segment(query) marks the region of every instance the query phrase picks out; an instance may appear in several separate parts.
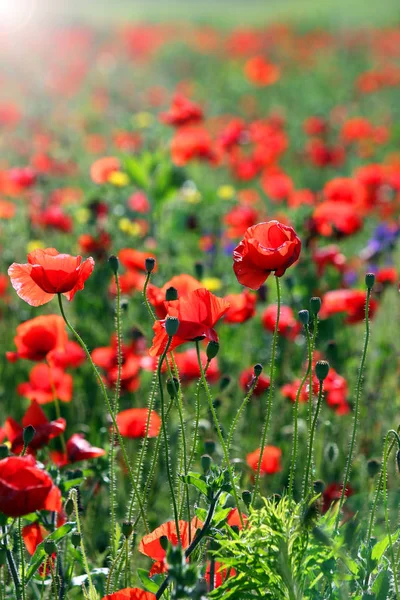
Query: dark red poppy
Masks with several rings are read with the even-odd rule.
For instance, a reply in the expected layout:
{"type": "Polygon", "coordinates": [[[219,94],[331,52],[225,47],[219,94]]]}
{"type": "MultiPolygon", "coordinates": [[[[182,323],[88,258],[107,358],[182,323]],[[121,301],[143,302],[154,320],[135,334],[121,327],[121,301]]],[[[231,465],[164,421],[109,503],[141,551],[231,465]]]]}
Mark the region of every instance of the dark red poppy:
{"type": "Polygon", "coordinates": [[[176,289],[178,294],[178,299],[197,289],[202,287],[202,283],[190,275],[186,274],[182,274],[173,277],[160,288],[153,285],[149,286],[147,292],[148,299],[155,309],[157,316],[161,319],[165,318],[167,312],[165,304],[166,292],[168,289],[172,287],[176,289]]]}
{"type": "Polygon", "coordinates": [[[66,430],[66,422],[64,418],[59,418],[54,421],[48,421],[47,417],[36,401],[32,401],[30,406],[23,417],[21,425],[11,418],[7,419],[4,426],[4,430],[11,445],[11,449],[15,454],[19,454],[24,446],[23,437],[23,429],[31,424],[35,429],[35,434],[33,439],[30,443],[28,449],[34,451],[47,445],[50,440],[61,435],[66,430]]]}
{"type": "Polygon", "coordinates": [[[0,460],[0,512],[10,517],[20,517],[39,510],[46,510],[58,512],[61,510],[61,495],[60,490],[56,487],[48,474],[43,470],[36,466],[36,462],[32,455],[21,457],[10,457],[0,460]]]}
{"type": "MultiPolygon", "coordinates": [[[[146,427],[149,413],[147,408],[130,408],[132,409],[127,409],[117,414],[116,418],[119,430],[122,436],[130,438],[140,438],[145,436],[146,432],[146,427]]],[[[161,420],[159,416],[155,411],[151,411],[148,433],[148,438],[156,437],[159,433],[161,425],[161,420]]]]}
{"type": "Polygon", "coordinates": [[[168,112],[161,113],[159,118],[161,122],[174,127],[179,127],[199,122],[203,119],[203,111],[199,105],[191,101],[178,92],[173,99],[171,107],[168,112]]]}
{"type": "Polygon", "coordinates": [[[56,294],[62,293],[68,300],[72,300],[77,291],[82,290],[86,281],[93,271],[94,262],[91,257],[82,262],[82,256],[75,257],[67,254],[61,254],[54,248],[48,248],[44,250],[38,249],[28,254],[28,264],[21,264],[13,263],[8,270],[12,285],[20,298],[33,306],[40,306],[52,300],[56,294]]]}
{"type": "Polygon", "coordinates": [[[19,384],[17,388],[17,393],[31,400],[35,400],[40,404],[46,404],[54,401],[54,393],[58,399],[64,402],[69,402],[72,400],[73,382],[71,375],[64,373],[59,367],[51,367],[45,364],[38,364],[32,368],[29,377],[29,382],[19,384]]]}
{"type": "MultiPolygon", "coordinates": [[[[254,375],[254,368],[250,368],[243,371],[240,376],[239,381],[241,387],[247,394],[255,378],[254,375]]],[[[258,379],[257,385],[254,390],[253,393],[254,396],[260,396],[269,388],[270,384],[270,379],[268,376],[261,374],[258,379]]]]}
{"type": "Polygon", "coordinates": [[[65,323],[62,317],[57,315],[43,315],[27,321],[18,326],[14,340],[18,352],[7,352],[7,359],[13,362],[18,359],[26,359],[36,361],[43,361],[48,355],[48,354],[58,348],[63,350],[68,340],[65,323]]]}
{"type": "MultiPolygon", "coordinates": [[[[339,501],[342,492],[343,486],[337,483],[330,483],[325,489],[323,493],[323,505],[322,512],[325,513],[330,507],[333,503],[339,501]]],[[[354,493],[352,488],[349,486],[347,486],[345,492],[345,498],[349,497],[354,493]]]]}
{"type": "MultiPolygon", "coordinates": [[[[365,316],[366,291],[362,290],[355,290],[342,289],[329,291],[323,296],[321,309],[319,316],[323,319],[327,318],[335,314],[342,313],[346,313],[346,323],[356,323],[362,321],[365,316]]],[[[369,314],[372,318],[377,308],[377,302],[374,298],[370,298],[370,306],[369,314]]]]}
{"type": "Polygon", "coordinates": [[[207,130],[200,126],[186,126],[178,129],[171,141],[171,154],[173,162],[179,166],[183,166],[193,159],[203,160],[215,164],[218,160],[216,152],[213,147],[213,143],[210,135],[207,130]]]}
{"type": "MultiPolygon", "coordinates": [[[[264,449],[261,462],[260,474],[273,474],[281,471],[281,460],[282,452],[279,447],[271,446],[266,446],[264,449]]],[[[257,472],[260,455],[260,448],[253,452],[248,454],[246,458],[246,462],[253,471],[257,472]]]]}
{"type": "Polygon", "coordinates": [[[107,595],[102,598],[102,600],[156,600],[156,597],[153,593],[142,590],[139,588],[125,588],[121,590],[107,595]]]}
{"type": "MultiPolygon", "coordinates": [[[[301,325],[295,317],[293,311],[289,306],[281,305],[278,331],[282,336],[292,340],[297,336],[301,328],[301,325]]],[[[262,314],[262,323],[264,328],[272,333],[274,332],[276,324],[277,314],[277,305],[269,305],[262,314]]]]}
{"type": "Polygon", "coordinates": [[[92,254],[99,258],[104,258],[106,255],[111,245],[112,240],[110,235],[106,231],[101,231],[95,236],[88,234],[84,234],[79,237],[78,242],[82,252],[85,254],[92,254]]]}
{"type": "Polygon", "coordinates": [[[257,299],[256,295],[246,290],[240,294],[230,294],[225,296],[225,300],[231,305],[224,317],[224,323],[242,323],[252,318],[256,312],[256,305],[257,299]]]}
{"type": "Polygon", "coordinates": [[[315,263],[317,267],[317,275],[322,276],[328,266],[335,268],[339,273],[343,272],[346,266],[346,257],[341,253],[340,248],[336,245],[332,244],[315,250],[312,255],[312,258],[315,263]]]}
{"type": "MultiPolygon", "coordinates": [[[[196,290],[177,300],[165,303],[168,316],[177,317],[179,321],[179,325],[177,333],[173,338],[169,349],[172,350],[183,343],[200,339],[207,339],[211,341],[219,341],[214,327],[218,320],[227,312],[229,305],[226,301],[215,296],[207,290],[203,288],[196,290]]],[[[152,346],[149,351],[150,356],[158,356],[162,354],[168,342],[168,336],[165,329],[165,319],[160,321],[156,321],[153,327],[155,333],[152,346]]]]}
{"type": "Polygon", "coordinates": [[[260,223],[248,229],[243,239],[233,252],[234,270],[239,283],[253,289],[258,289],[273,271],[278,278],[283,275],[288,267],[297,261],[301,250],[301,242],[293,228],[274,221],[260,223]]]}
{"type": "MultiPolygon", "coordinates": [[[[227,518],[227,522],[230,527],[237,527],[238,529],[242,529],[243,527],[239,514],[238,509],[236,508],[232,508],[232,509],[229,513],[227,518]]],[[[247,515],[242,513],[242,516],[244,524],[246,524],[248,520],[248,519],[247,515]]]]}
{"type": "MultiPolygon", "coordinates": [[[[136,355],[134,346],[129,346],[122,345],[122,361],[120,385],[122,391],[127,391],[132,392],[138,390],[140,383],[139,375],[140,367],[140,358],[136,355]]],[[[110,387],[114,388],[118,378],[118,354],[116,340],[112,339],[110,347],[100,347],[93,350],[92,357],[94,363],[106,371],[106,381],[110,387]]]]}
{"type": "Polygon", "coordinates": [[[72,435],[70,439],[67,441],[66,448],[67,452],[65,453],[54,451],[50,453],[51,458],[55,464],[59,467],[78,462],[92,459],[100,457],[106,454],[105,450],[101,448],[92,446],[85,438],[83,434],[76,433],[72,435]]]}

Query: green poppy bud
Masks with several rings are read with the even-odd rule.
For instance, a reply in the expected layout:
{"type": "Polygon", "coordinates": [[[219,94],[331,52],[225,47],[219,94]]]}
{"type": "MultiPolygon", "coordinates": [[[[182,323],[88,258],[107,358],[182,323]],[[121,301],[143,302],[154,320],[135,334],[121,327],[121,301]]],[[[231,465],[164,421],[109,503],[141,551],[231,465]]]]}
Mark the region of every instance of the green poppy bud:
{"type": "Polygon", "coordinates": [[[149,257],[145,259],[145,269],[147,273],[151,273],[154,269],[155,265],[155,259],[151,257],[149,257]]]}
{"type": "Polygon", "coordinates": [[[253,370],[254,374],[255,377],[259,377],[261,375],[263,368],[263,366],[259,363],[258,363],[254,366],[253,370]]]}
{"type": "Polygon", "coordinates": [[[23,442],[25,447],[26,447],[31,443],[35,436],[36,432],[35,428],[31,425],[29,425],[23,429],[23,442]]]}
{"type": "Polygon", "coordinates": [[[172,399],[176,398],[178,393],[179,387],[179,382],[177,378],[173,377],[172,379],[168,379],[166,384],[168,393],[171,399],[172,399]]]}
{"type": "Polygon", "coordinates": [[[133,531],[133,523],[128,521],[124,521],[121,526],[121,531],[124,537],[127,539],[132,535],[133,531]]]}
{"type": "Polygon", "coordinates": [[[206,473],[208,472],[212,463],[212,460],[211,456],[207,455],[203,455],[201,458],[201,464],[203,472],[206,473]]]}
{"type": "Polygon", "coordinates": [[[321,298],[319,297],[312,297],[310,300],[310,311],[313,316],[317,315],[319,313],[321,306],[321,298]]]}
{"type": "Polygon", "coordinates": [[[207,346],[206,352],[208,361],[209,360],[211,360],[216,357],[219,351],[220,346],[218,342],[214,341],[210,341],[207,346]]]}
{"type": "Polygon", "coordinates": [[[298,314],[300,322],[305,326],[309,323],[309,311],[305,309],[300,311],[299,312],[298,314]]]}
{"type": "Polygon", "coordinates": [[[71,536],[71,542],[75,549],[81,545],[81,537],[79,533],[78,532],[74,532],[71,536]]]}
{"type": "Polygon", "coordinates": [[[111,255],[110,257],[109,255],[108,261],[111,269],[114,274],[117,274],[119,270],[119,260],[117,256],[113,255],[111,255]]]}
{"type": "Polygon", "coordinates": [[[370,291],[373,287],[375,282],[375,274],[371,273],[367,273],[365,277],[365,282],[366,286],[370,291]]]}
{"type": "Polygon", "coordinates": [[[252,499],[252,495],[250,491],[248,490],[244,490],[242,493],[242,499],[247,508],[251,505],[252,499]]]}
{"type": "Polygon", "coordinates": [[[45,540],[44,543],[44,549],[47,555],[50,556],[56,553],[57,551],[57,547],[54,541],[50,540],[45,540]]]}
{"type": "Polygon", "coordinates": [[[178,299],[178,293],[177,289],[172,286],[166,290],[165,300],[168,301],[173,301],[178,299]]]}
{"type": "Polygon", "coordinates": [[[328,375],[330,366],[328,362],[323,360],[317,362],[315,368],[315,373],[317,377],[317,379],[321,382],[325,380],[328,375]]]}
{"type": "Polygon", "coordinates": [[[375,459],[369,459],[367,463],[367,468],[369,477],[373,478],[374,477],[379,473],[381,466],[381,464],[379,460],[375,459]]]}
{"type": "Polygon", "coordinates": [[[173,337],[177,332],[179,327],[179,321],[177,317],[170,317],[168,316],[165,321],[165,327],[167,334],[169,337],[173,337]]]}

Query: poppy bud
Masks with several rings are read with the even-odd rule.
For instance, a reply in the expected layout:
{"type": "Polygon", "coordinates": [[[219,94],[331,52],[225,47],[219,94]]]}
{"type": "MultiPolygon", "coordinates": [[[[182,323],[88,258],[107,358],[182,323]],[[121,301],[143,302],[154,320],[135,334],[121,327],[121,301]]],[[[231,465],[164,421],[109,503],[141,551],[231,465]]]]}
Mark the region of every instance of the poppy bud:
{"type": "Polygon", "coordinates": [[[231,379],[229,375],[223,375],[220,381],[220,391],[222,391],[226,389],[229,385],[231,381],[231,379]]]}
{"type": "Polygon", "coordinates": [[[214,440],[205,440],[204,445],[205,450],[206,454],[211,455],[215,452],[216,445],[214,440]]]}
{"type": "Polygon", "coordinates": [[[247,508],[249,508],[250,505],[252,500],[252,495],[250,491],[246,490],[245,489],[242,493],[242,499],[247,508]]]}
{"type": "Polygon", "coordinates": [[[127,299],[122,299],[120,303],[120,308],[125,312],[127,312],[129,305],[127,299]]]}
{"type": "Polygon", "coordinates": [[[211,360],[216,357],[219,351],[220,346],[218,342],[214,341],[210,341],[207,346],[206,353],[208,361],[209,360],[211,360]]]}
{"type": "Polygon", "coordinates": [[[201,458],[201,465],[204,473],[208,472],[210,468],[212,461],[212,460],[211,456],[207,455],[203,455],[201,458]]]}
{"type": "Polygon", "coordinates": [[[74,504],[72,498],[68,498],[64,506],[65,514],[66,512],[67,516],[71,516],[73,514],[74,510],[74,504]]]}
{"type": "Polygon", "coordinates": [[[309,311],[305,309],[300,311],[299,312],[298,314],[300,322],[305,326],[309,323],[309,311]]]}
{"type": "Polygon", "coordinates": [[[325,380],[328,375],[330,366],[328,362],[323,360],[317,362],[315,368],[315,373],[319,382],[321,382],[325,380]]]}
{"type": "Polygon", "coordinates": [[[325,457],[332,463],[336,461],[338,457],[339,453],[337,445],[333,443],[331,443],[326,446],[325,451],[325,457]]]}
{"type": "Polygon", "coordinates": [[[121,531],[124,537],[127,539],[132,535],[133,531],[133,523],[128,521],[124,521],[121,526],[121,531]]]}
{"type": "Polygon", "coordinates": [[[8,457],[9,455],[9,450],[7,446],[8,445],[3,444],[1,445],[0,446],[0,460],[8,457]]]}
{"type": "Polygon", "coordinates": [[[369,477],[373,478],[375,476],[379,473],[381,466],[381,464],[379,460],[375,459],[370,459],[367,463],[367,468],[369,477]]]}
{"type": "Polygon", "coordinates": [[[202,263],[200,262],[196,262],[195,265],[195,272],[197,279],[201,280],[203,278],[204,272],[204,267],[202,263]]]}
{"type": "Polygon", "coordinates": [[[375,275],[372,273],[367,273],[365,277],[365,281],[366,287],[370,290],[372,289],[375,282],[375,275]]]}
{"type": "Polygon", "coordinates": [[[321,298],[319,297],[312,297],[310,300],[310,311],[313,316],[317,315],[319,313],[321,306],[321,298]]]}
{"type": "Polygon", "coordinates": [[[25,447],[27,447],[32,441],[36,433],[36,432],[35,428],[31,425],[29,425],[23,429],[23,442],[25,447]]]}
{"type": "Polygon", "coordinates": [[[74,547],[75,548],[79,547],[81,543],[81,537],[79,533],[75,532],[71,534],[71,542],[74,547]]]}
{"type": "Polygon", "coordinates": [[[168,379],[166,384],[168,393],[171,399],[177,398],[177,394],[179,389],[179,382],[177,378],[173,377],[172,379],[168,379]]]}
{"type": "Polygon", "coordinates": [[[165,300],[168,301],[173,301],[178,299],[178,293],[177,289],[172,286],[166,290],[165,300]]]}
{"type": "Polygon", "coordinates": [[[166,551],[167,551],[169,543],[167,536],[161,536],[160,539],[160,544],[163,550],[166,551]]]}
{"type": "Polygon", "coordinates": [[[119,260],[117,256],[113,255],[111,255],[110,257],[109,255],[108,261],[111,269],[114,274],[117,274],[119,269],[119,260]]]}
{"type": "Polygon", "coordinates": [[[259,377],[261,375],[263,368],[261,364],[259,363],[258,363],[254,366],[253,371],[254,369],[254,375],[255,377],[259,377]]]}
{"type": "Polygon", "coordinates": [[[179,321],[177,317],[172,317],[168,316],[165,321],[165,327],[167,334],[169,337],[173,337],[177,332],[179,327],[179,321]]]}
{"type": "Polygon", "coordinates": [[[53,540],[45,540],[44,545],[44,549],[47,555],[50,556],[56,553],[57,551],[57,547],[53,540]]]}
{"type": "Polygon", "coordinates": [[[325,483],[321,480],[315,480],[313,483],[314,492],[317,494],[322,494],[324,491],[325,487],[325,483]]]}
{"type": "Polygon", "coordinates": [[[145,259],[145,269],[147,273],[151,273],[153,270],[155,266],[155,259],[151,257],[149,257],[145,259]]]}

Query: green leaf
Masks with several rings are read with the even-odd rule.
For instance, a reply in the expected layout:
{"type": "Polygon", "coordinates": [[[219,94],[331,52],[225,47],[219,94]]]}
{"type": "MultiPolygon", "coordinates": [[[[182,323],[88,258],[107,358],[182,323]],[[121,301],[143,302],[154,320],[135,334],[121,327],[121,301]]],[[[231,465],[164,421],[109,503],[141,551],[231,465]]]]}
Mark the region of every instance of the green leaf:
{"type": "Polygon", "coordinates": [[[125,168],[132,181],[140,188],[145,189],[149,186],[149,173],[146,167],[143,162],[139,162],[139,158],[127,158],[125,161],[125,168]]]}
{"type": "Polygon", "coordinates": [[[390,581],[389,574],[387,570],[382,570],[376,578],[372,587],[372,591],[374,592],[375,596],[375,600],[385,600],[389,597],[390,581]]]}
{"type": "MultiPolygon", "coordinates": [[[[389,544],[389,536],[387,535],[374,546],[371,553],[371,557],[374,561],[378,561],[381,559],[389,544]]],[[[398,530],[393,534],[391,534],[392,543],[396,543],[395,542],[399,536],[400,530],[398,530]]]]}
{"type": "Polygon", "coordinates": [[[155,594],[158,590],[162,582],[162,578],[160,575],[156,575],[152,578],[149,577],[147,570],[140,568],[137,571],[140,580],[145,589],[155,594]]]}
{"type": "Polygon", "coordinates": [[[195,487],[202,493],[207,497],[208,493],[208,488],[206,482],[202,480],[200,475],[196,473],[192,472],[187,475],[181,475],[180,477],[183,482],[193,486],[195,487]]]}
{"type": "Polygon", "coordinates": [[[50,540],[56,542],[62,539],[70,533],[76,529],[76,523],[72,522],[67,522],[51,534],[44,539],[37,547],[34,554],[33,554],[29,563],[27,571],[25,577],[27,583],[28,583],[40,566],[46,557],[46,553],[44,547],[45,542],[50,540]]]}

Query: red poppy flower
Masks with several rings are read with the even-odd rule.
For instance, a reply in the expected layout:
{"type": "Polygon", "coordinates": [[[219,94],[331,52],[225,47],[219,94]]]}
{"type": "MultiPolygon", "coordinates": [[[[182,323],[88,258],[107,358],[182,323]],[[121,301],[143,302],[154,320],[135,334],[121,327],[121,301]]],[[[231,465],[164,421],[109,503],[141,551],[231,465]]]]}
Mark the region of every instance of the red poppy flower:
{"type": "Polygon", "coordinates": [[[237,239],[244,235],[247,229],[257,223],[258,217],[258,212],[253,207],[240,205],[232,208],[223,218],[224,223],[228,226],[227,235],[230,238],[237,239]]]}
{"type": "MultiPolygon", "coordinates": [[[[239,381],[241,387],[247,394],[254,380],[254,371],[252,367],[243,371],[240,376],[239,381]]],[[[261,374],[258,379],[257,385],[254,390],[253,393],[254,396],[260,396],[269,388],[270,384],[270,379],[268,376],[261,374]]]]}
{"type": "Polygon", "coordinates": [[[118,158],[114,157],[102,157],[94,162],[91,166],[90,170],[90,174],[93,182],[99,184],[107,183],[111,175],[115,172],[120,170],[120,162],[118,158]]]}
{"type": "MultiPolygon", "coordinates": [[[[337,501],[340,499],[343,487],[343,486],[337,483],[330,483],[325,489],[323,493],[323,505],[322,512],[325,513],[330,507],[332,503],[337,501]]],[[[350,496],[354,493],[353,489],[349,486],[347,486],[345,492],[345,498],[350,496]]]]}
{"type": "Polygon", "coordinates": [[[267,61],[261,56],[255,56],[247,61],[244,69],[247,79],[252,83],[258,86],[265,86],[274,84],[280,77],[280,70],[278,66],[267,61]]]}
{"type": "MultiPolygon", "coordinates": [[[[133,347],[122,346],[122,359],[121,378],[120,383],[122,391],[128,391],[132,392],[137,390],[140,384],[139,374],[140,368],[140,358],[136,355],[133,347]]],[[[99,366],[106,371],[106,381],[110,387],[114,388],[118,378],[118,356],[116,340],[112,338],[111,346],[105,347],[100,347],[93,350],[92,354],[92,358],[95,364],[99,366]]]]}
{"type": "Polygon", "coordinates": [[[17,423],[14,419],[8,418],[5,423],[4,428],[8,439],[11,443],[11,449],[15,454],[19,454],[24,446],[23,439],[23,429],[31,424],[35,429],[35,434],[33,439],[29,445],[29,450],[34,451],[48,444],[50,440],[62,434],[66,428],[66,422],[64,418],[59,418],[54,421],[49,422],[45,414],[36,401],[32,402],[22,419],[22,426],[17,423]]]}
{"type": "Polygon", "coordinates": [[[359,210],[351,204],[346,202],[326,201],[318,205],[313,212],[312,218],[318,233],[324,236],[330,236],[337,232],[343,235],[350,235],[358,231],[362,226],[362,220],[359,210]]]}
{"type": "Polygon", "coordinates": [[[156,596],[152,593],[144,591],[139,588],[126,588],[121,590],[105,596],[101,600],[156,600],[156,596]]]}
{"type": "Polygon", "coordinates": [[[249,228],[246,232],[244,238],[233,252],[234,270],[239,283],[253,289],[258,289],[273,271],[280,278],[285,272],[287,268],[297,261],[301,250],[301,242],[293,228],[274,221],[261,223],[249,228]]]}
{"type": "Polygon", "coordinates": [[[53,462],[59,467],[78,462],[92,459],[100,457],[106,454],[105,450],[101,448],[92,446],[85,438],[83,434],[76,433],[71,436],[66,445],[66,453],[55,451],[50,452],[50,456],[53,462]]]}
{"type": "Polygon", "coordinates": [[[229,323],[241,323],[245,322],[254,316],[256,312],[256,306],[257,298],[255,294],[253,294],[247,290],[246,290],[240,294],[232,294],[225,296],[225,300],[229,302],[230,306],[224,318],[224,322],[229,323]]]}
{"type": "MultiPolygon", "coordinates": [[[[273,474],[281,471],[281,461],[282,451],[278,448],[274,446],[266,446],[263,453],[260,472],[262,474],[273,474]]],[[[260,455],[260,448],[253,452],[248,454],[246,458],[246,462],[253,471],[257,472],[259,459],[260,455]]]]}
{"type": "Polygon", "coordinates": [[[386,266],[388,267],[383,267],[379,269],[376,273],[376,279],[377,283],[386,284],[395,284],[399,279],[399,274],[397,270],[394,266],[386,266]]]}
{"type": "Polygon", "coordinates": [[[17,390],[18,394],[31,400],[35,400],[40,404],[46,404],[54,401],[54,392],[58,399],[64,402],[69,402],[72,400],[73,382],[71,375],[64,373],[59,367],[50,367],[45,364],[38,364],[32,368],[29,377],[29,382],[23,383],[18,385],[17,390]]]}
{"type": "MultiPolygon", "coordinates": [[[[172,545],[177,546],[178,544],[178,539],[175,521],[170,521],[163,524],[150,533],[144,536],[141,541],[138,548],[140,552],[156,561],[164,561],[167,552],[162,548],[160,541],[161,537],[166,537],[172,545]]],[[[189,526],[188,522],[181,520],[179,523],[179,530],[182,547],[185,550],[189,545],[189,526]]],[[[198,518],[193,518],[190,524],[191,539],[195,538],[196,530],[202,527],[202,523],[198,518]]]]}
{"type": "Polygon", "coordinates": [[[171,154],[173,162],[178,166],[184,166],[190,161],[196,159],[208,161],[212,164],[216,163],[218,159],[215,151],[212,146],[212,140],[210,135],[207,130],[199,126],[189,126],[178,128],[171,142],[171,154]]]}
{"type": "Polygon", "coordinates": [[[32,455],[21,457],[10,457],[0,460],[0,512],[10,517],[20,517],[39,510],[46,510],[58,512],[61,510],[61,495],[60,490],[56,487],[48,474],[43,470],[36,466],[36,462],[32,455]]]}
{"type": "MultiPolygon", "coordinates": [[[[214,569],[214,589],[220,587],[225,581],[229,577],[233,577],[236,575],[236,571],[234,568],[230,568],[229,573],[227,568],[221,563],[215,560],[214,569]]],[[[206,568],[205,579],[208,585],[210,585],[211,578],[210,575],[210,563],[208,563],[206,568]]]]}
{"type": "Polygon", "coordinates": [[[45,528],[38,523],[37,521],[26,526],[22,530],[22,535],[25,546],[29,554],[33,555],[38,545],[44,541],[48,534],[45,528]]]}
{"type": "Polygon", "coordinates": [[[200,106],[191,101],[181,94],[178,93],[174,96],[170,110],[160,114],[160,121],[168,125],[175,127],[179,127],[199,122],[203,119],[203,112],[200,106]]]}
{"type": "MultiPolygon", "coordinates": [[[[298,391],[301,383],[301,379],[299,378],[291,382],[286,384],[281,387],[280,391],[283,397],[287,398],[293,402],[295,402],[298,391]]],[[[299,402],[303,402],[304,403],[308,401],[308,388],[305,383],[302,388],[299,398],[299,402]]]]}
{"type": "Polygon", "coordinates": [[[16,330],[17,334],[14,341],[18,352],[11,352],[7,353],[7,359],[13,362],[19,358],[37,361],[41,361],[45,359],[49,353],[57,348],[63,349],[68,340],[65,323],[62,317],[57,315],[43,315],[27,321],[18,326],[16,330]]]}
{"type": "Polygon", "coordinates": [[[336,245],[332,244],[315,250],[312,255],[312,258],[315,263],[317,267],[317,275],[321,277],[324,273],[327,266],[331,266],[335,268],[338,272],[342,273],[344,271],[346,264],[346,257],[341,253],[340,248],[336,245]]]}
{"type": "MultiPolygon", "coordinates": [[[[229,305],[226,301],[215,296],[207,290],[202,288],[196,290],[177,300],[165,303],[168,316],[177,317],[179,321],[179,325],[177,333],[173,338],[170,347],[171,350],[188,341],[192,341],[205,338],[211,341],[218,341],[218,336],[213,328],[219,319],[227,312],[229,305]]],[[[162,354],[168,342],[168,336],[165,329],[165,320],[155,322],[153,329],[155,333],[152,346],[149,351],[150,356],[158,356],[162,354]]]]}
{"type": "Polygon", "coordinates": [[[294,184],[292,179],[285,173],[281,171],[271,171],[267,169],[264,173],[261,181],[263,189],[267,196],[274,202],[281,202],[287,200],[294,190],[294,184]]]}
{"type": "MultiPolygon", "coordinates": [[[[227,518],[227,522],[230,527],[236,527],[240,529],[242,529],[243,528],[239,513],[237,508],[233,508],[229,513],[227,518]]],[[[245,525],[248,520],[248,516],[242,513],[242,517],[245,525]]]]}
{"type": "Polygon", "coordinates": [[[78,242],[82,252],[86,254],[93,254],[99,258],[104,258],[111,245],[112,240],[110,235],[106,231],[102,231],[95,237],[89,234],[84,234],[80,236],[78,242]]]}
{"type": "Polygon", "coordinates": [[[132,210],[136,212],[145,214],[149,212],[151,208],[150,203],[146,195],[143,191],[138,191],[133,193],[130,197],[127,202],[128,207],[132,210]]]}
{"type": "MultiPolygon", "coordinates": [[[[147,258],[156,258],[155,255],[150,252],[144,251],[139,251],[134,249],[128,248],[119,250],[118,257],[122,265],[129,270],[134,270],[145,271],[145,262],[147,258]]],[[[157,267],[157,263],[152,271],[156,273],[157,267]]]]}
{"type": "MultiPolygon", "coordinates": [[[[366,291],[362,290],[355,290],[342,289],[329,291],[323,296],[321,310],[319,314],[322,319],[328,318],[333,315],[339,313],[344,313],[347,315],[346,320],[347,323],[356,323],[362,321],[365,316],[366,291]]],[[[371,297],[369,314],[372,318],[377,308],[377,301],[371,297]]]]}
{"type": "MultiPolygon", "coordinates": [[[[180,378],[182,383],[188,383],[194,380],[198,380],[201,376],[198,361],[196,348],[190,348],[183,353],[175,353],[175,361],[179,372],[180,378]]],[[[217,358],[216,357],[211,361],[207,371],[207,380],[211,383],[219,379],[220,375],[217,358]]],[[[205,352],[201,351],[200,356],[203,367],[204,369],[208,358],[207,357],[205,352]]]]}
{"type": "Polygon", "coordinates": [[[165,318],[167,312],[165,304],[166,291],[171,287],[176,288],[178,295],[178,299],[197,289],[202,287],[202,283],[190,275],[186,274],[182,274],[173,277],[160,288],[153,285],[148,287],[147,294],[149,302],[154,306],[157,316],[161,319],[165,318]]]}
{"type": "MultiPolygon", "coordinates": [[[[140,438],[145,436],[146,432],[146,426],[149,412],[147,408],[133,408],[122,411],[117,414],[116,418],[119,429],[122,436],[130,438],[140,438]]],[[[156,437],[159,433],[161,425],[161,420],[159,416],[155,411],[151,411],[148,433],[148,437],[156,437]]]]}
{"type": "MultiPolygon", "coordinates": [[[[281,335],[289,339],[294,339],[298,334],[301,328],[300,323],[295,319],[293,311],[289,306],[281,305],[278,330],[281,335]]],[[[262,322],[264,329],[273,333],[275,329],[277,314],[277,305],[269,305],[262,314],[262,322]]]]}
{"type": "Polygon", "coordinates": [[[21,264],[13,263],[8,270],[12,285],[20,298],[33,306],[40,306],[52,300],[55,294],[63,294],[70,302],[77,291],[82,290],[85,282],[92,273],[95,264],[91,257],[82,262],[82,256],[75,257],[67,254],[60,254],[55,248],[48,248],[44,250],[38,249],[28,254],[28,264],[21,264]]]}
{"type": "Polygon", "coordinates": [[[68,341],[63,348],[56,348],[49,353],[47,357],[47,361],[51,366],[58,367],[61,369],[65,369],[69,367],[79,367],[86,359],[86,355],[83,349],[77,342],[72,341],[68,341]]]}

